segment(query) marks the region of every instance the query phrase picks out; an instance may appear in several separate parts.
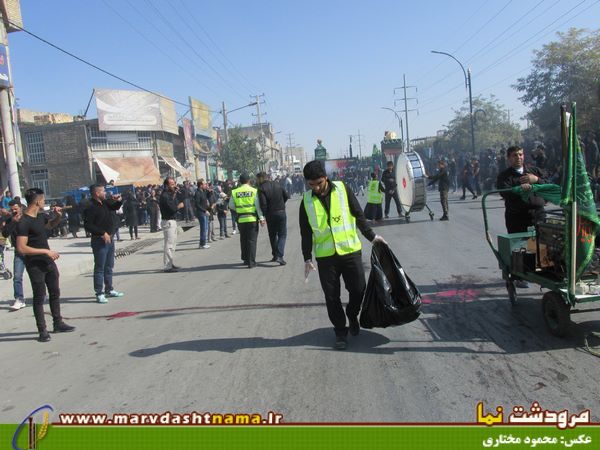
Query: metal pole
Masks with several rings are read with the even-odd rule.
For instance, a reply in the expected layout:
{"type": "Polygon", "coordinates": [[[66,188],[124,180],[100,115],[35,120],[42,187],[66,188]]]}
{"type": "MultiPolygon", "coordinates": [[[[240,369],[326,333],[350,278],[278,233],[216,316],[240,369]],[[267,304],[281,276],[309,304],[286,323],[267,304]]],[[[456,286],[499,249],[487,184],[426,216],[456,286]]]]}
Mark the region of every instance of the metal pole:
{"type": "Polygon", "coordinates": [[[224,133],[223,132],[224,144],[226,145],[228,144],[228,140],[227,121],[227,113],[225,105],[225,103],[223,100],[222,105],[223,127],[224,133]]]}
{"type": "Polygon", "coordinates": [[[467,72],[468,80],[469,99],[470,117],[471,139],[472,155],[474,158],[475,154],[475,145],[474,122],[473,112],[472,95],[472,91],[471,72],[469,68],[467,72]]]}
{"type": "Polygon", "coordinates": [[[408,116],[407,98],[406,89],[406,77],[404,73],[403,76],[403,85],[404,93],[405,115],[406,137],[406,152],[410,151],[409,127],[408,116]]]}

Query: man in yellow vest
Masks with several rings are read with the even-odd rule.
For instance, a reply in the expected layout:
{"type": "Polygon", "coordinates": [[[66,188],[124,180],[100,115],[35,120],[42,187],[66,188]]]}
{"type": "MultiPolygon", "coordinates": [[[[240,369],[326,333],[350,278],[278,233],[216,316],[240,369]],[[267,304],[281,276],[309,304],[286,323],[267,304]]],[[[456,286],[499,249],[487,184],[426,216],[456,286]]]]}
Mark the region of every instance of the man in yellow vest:
{"type": "Polygon", "coordinates": [[[256,252],[258,229],[258,223],[264,226],[265,220],[261,210],[256,188],[250,186],[250,177],[246,174],[242,174],[239,179],[239,187],[232,190],[229,208],[236,211],[238,228],[240,236],[241,258],[246,265],[250,268],[256,267],[256,252]]]}
{"type": "Polygon", "coordinates": [[[364,211],[366,219],[380,221],[383,219],[383,212],[382,208],[384,188],[382,184],[377,178],[377,175],[374,171],[371,175],[371,180],[368,185],[367,190],[367,204],[364,211]]]}
{"type": "Polygon", "coordinates": [[[299,217],[303,255],[305,262],[305,277],[307,278],[311,270],[316,270],[312,262],[313,246],[317,262],[320,281],[325,297],[329,318],[333,325],[336,338],[334,349],[346,350],[348,330],[352,336],[358,335],[360,328],[358,318],[366,285],[361,250],[362,246],[357,231],[357,227],[365,238],[372,242],[385,242],[383,238],[375,234],[368,224],[359,203],[351,189],[347,189],[343,182],[329,180],[321,161],[311,161],[305,165],[303,172],[310,188],[305,194],[300,206],[299,217]],[[344,280],[345,286],[349,293],[349,300],[345,315],[340,296],[340,275],[344,280]],[[346,328],[346,316],[350,326],[346,328]]]}

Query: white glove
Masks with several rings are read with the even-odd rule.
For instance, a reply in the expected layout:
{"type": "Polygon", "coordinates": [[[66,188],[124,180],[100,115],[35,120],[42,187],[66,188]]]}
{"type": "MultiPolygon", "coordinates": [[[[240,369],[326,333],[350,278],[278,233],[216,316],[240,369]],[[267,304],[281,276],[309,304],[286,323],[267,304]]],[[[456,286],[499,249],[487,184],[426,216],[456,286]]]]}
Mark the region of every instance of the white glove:
{"type": "Polygon", "coordinates": [[[305,276],[305,284],[307,281],[311,271],[316,271],[316,269],[312,262],[313,261],[309,261],[305,262],[305,272],[304,270],[305,276]]]}
{"type": "Polygon", "coordinates": [[[381,235],[376,235],[374,239],[372,240],[372,244],[379,243],[386,244],[386,245],[388,244],[381,235]]]}

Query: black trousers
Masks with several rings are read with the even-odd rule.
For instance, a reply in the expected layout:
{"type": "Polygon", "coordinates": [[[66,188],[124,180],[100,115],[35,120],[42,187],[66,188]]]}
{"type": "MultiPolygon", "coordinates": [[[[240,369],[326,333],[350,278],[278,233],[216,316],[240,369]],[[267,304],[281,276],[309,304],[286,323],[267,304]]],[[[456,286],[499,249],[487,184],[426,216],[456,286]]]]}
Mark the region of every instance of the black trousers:
{"type": "Polygon", "coordinates": [[[255,263],[257,243],[258,227],[259,226],[258,222],[247,222],[245,223],[238,223],[238,228],[240,236],[241,258],[246,264],[255,263]]]}
{"type": "Polygon", "coordinates": [[[342,256],[335,255],[317,260],[319,276],[322,289],[325,295],[326,304],[329,318],[334,327],[336,336],[343,336],[347,335],[346,318],[357,318],[360,310],[366,286],[364,269],[362,263],[362,253],[360,251],[342,256]],[[349,292],[349,299],[345,315],[341,300],[341,296],[340,276],[343,278],[346,290],[349,292]]]}
{"type": "Polygon", "coordinates": [[[508,234],[513,233],[526,232],[528,227],[534,226],[536,222],[542,222],[545,218],[545,212],[542,208],[534,210],[530,210],[528,213],[522,214],[509,214],[505,213],[505,223],[508,234]]]}
{"type": "Polygon", "coordinates": [[[393,199],[395,203],[398,215],[402,215],[402,209],[399,198],[397,190],[396,191],[395,189],[393,194],[389,194],[388,190],[385,193],[385,216],[389,215],[390,206],[391,202],[391,199],[393,199]]]}
{"type": "Polygon", "coordinates": [[[272,256],[275,258],[283,258],[284,254],[285,246],[287,235],[287,219],[285,211],[270,213],[266,219],[270,243],[272,251],[272,256]]]}
{"type": "Polygon", "coordinates": [[[33,261],[31,262],[26,262],[26,267],[31,283],[33,294],[33,309],[37,327],[39,332],[46,331],[46,326],[43,303],[46,295],[46,287],[48,290],[50,308],[54,324],[59,324],[62,320],[60,309],[60,301],[59,272],[56,264],[52,261],[33,261]]]}

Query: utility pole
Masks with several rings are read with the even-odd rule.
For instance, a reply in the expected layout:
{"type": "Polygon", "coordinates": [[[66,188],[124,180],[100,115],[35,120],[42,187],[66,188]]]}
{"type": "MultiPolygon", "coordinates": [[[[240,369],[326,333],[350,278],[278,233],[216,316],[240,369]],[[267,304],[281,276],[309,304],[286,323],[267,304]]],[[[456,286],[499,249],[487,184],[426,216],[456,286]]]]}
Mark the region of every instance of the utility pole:
{"type": "MultiPolygon", "coordinates": [[[[293,160],[292,156],[291,158],[293,146],[292,139],[294,133],[291,133],[291,132],[286,134],[286,135],[288,139],[288,145],[286,153],[286,161],[289,165],[290,160],[293,160]]],[[[283,164],[283,157],[282,159],[282,166],[283,164]]]]}
{"type": "Polygon", "coordinates": [[[358,139],[359,151],[359,159],[362,158],[362,149],[361,138],[362,136],[359,129],[358,131],[358,136],[357,134],[358,139]]]}
{"type": "Polygon", "coordinates": [[[409,123],[408,120],[408,113],[414,111],[419,111],[416,109],[408,109],[408,100],[416,100],[418,105],[418,101],[416,97],[412,98],[407,98],[407,88],[414,88],[416,91],[417,87],[415,86],[406,86],[406,76],[407,75],[403,74],[403,86],[394,89],[394,95],[397,90],[402,88],[403,90],[404,97],[400,99],[394,101],[395,107],[398,101],[404,101],[404,107],[405,119],[404,123],[406,128],[406,152],[410,151],[409,123]]]}
{"type": "Polygon", "coordinates": [[[227,113],[225,105],[225,103],[223,100],[222,105],[223,126],[223,137],[225,147],[228,143],[227,118],[227,113]]]}
{"type": "Polygon", "coordinates": [[[508,121],[509,125],[511,123],[511,119],[510,118],[512,109],[506,109],[508,121]]]}
{"type": "Polygon", "coordinates": [[[349,135],[349,157],[351,158],[353,157],[352,140],[353,135],[349,135]]]}
{"type": "MultiPolygon", "coordinates": [[[[262,115],[267,113],[261,113],[260,106],[262,102],[264,105],[264,99],[261,103],[260,97],[264,97],[264,92],[263,94],[257,95],[252,96],[255,100],[257,111],[256,116],[258,121],[259,135],[259,143],[261,147],[261,151],[264,157],[265,149],[265,142],[263,130],[262,125],[262,115]]],[[[273,150],[271,147],[271,160],[273,157],[273,150]]]]}
{"type": "Polygon", "coordinates": [[[0,87],[0,116],[2,123],[2,133],[4,148],[4,162],[6,166],[6,170],[2,175],[2,185],[7,184],[13,198],[17,196],[21,197],[21,193],[17,163],[15,137],[15,130],[13,126],[13,118],[11,113],[12,109],[11,105],[10,92],[12,88],[10,73],[10,65],[8,41],[7,32],[5,26],[5,18],[0,19],[0,45],[2,45],[5,55],[1,55],[5,60],[2,65],[7,69],[5,74],[6,78],[0,87]]]}

